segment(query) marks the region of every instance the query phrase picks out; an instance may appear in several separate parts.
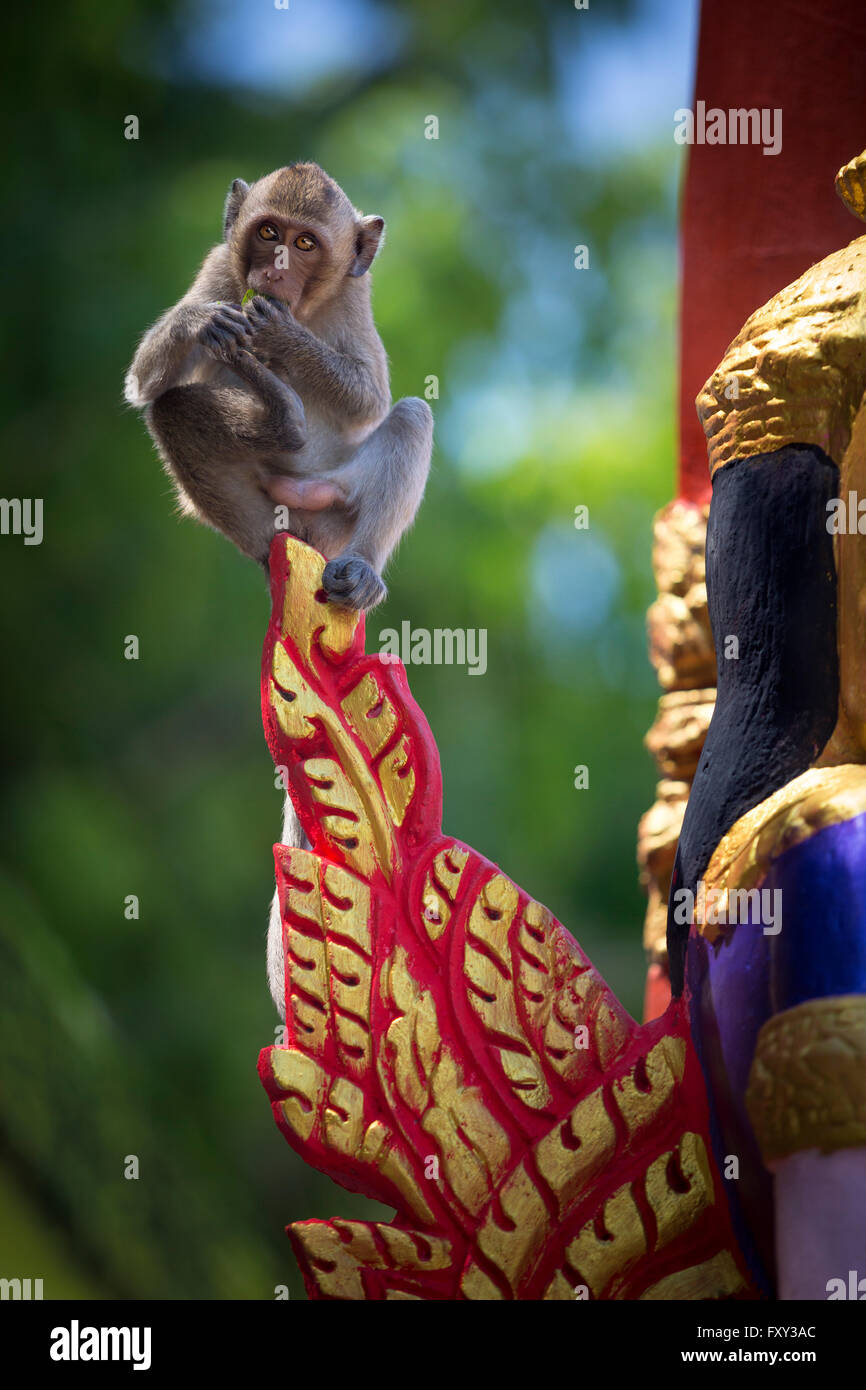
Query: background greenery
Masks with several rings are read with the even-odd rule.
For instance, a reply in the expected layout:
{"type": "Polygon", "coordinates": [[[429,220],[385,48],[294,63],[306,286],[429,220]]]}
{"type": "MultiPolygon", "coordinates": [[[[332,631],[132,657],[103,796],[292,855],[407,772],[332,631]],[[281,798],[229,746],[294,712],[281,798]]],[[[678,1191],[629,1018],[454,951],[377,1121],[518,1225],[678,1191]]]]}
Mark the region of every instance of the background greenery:
{"type": "Polygon", "coordinates": [[[641,1010],[643,904],[634,864],[635,822],[653,798],[653,770],[640,742],[653,717],[657,689],[645,655],[644,614],[651,597],[651,515],[672,493],[677,150],[668,131],[673,110],[688,99],[689,35],[667,5],[598,2],[579,14],[563,0],[372,4],[358,0],[192,5],[159,0],[71,0],[61,6],[20,8],[7,33],[6,110],[15,113],[7,148],[7,346],[2,419],[5,496],[44,497],[46,534],[40,548],[2,537],[7,783],[3,806],[0,953],[0,1276],[43,1277],[46,1297],[270,1298],[278,1282],[303,1293],[282,1228],[290,1219],[372,1211],[302,1165],[277,1133],[254,1066],[276,1023],[264,981],[264,933],[280,804],[259,723],[258,669],[268,603],[261,575],[217,536],[180,520],[141,423],[121,402],[121,381],[138,333],[182,292],[219,229],[222,200],[232,176],[256,177],[297,157],[321,161],[363,210],[386,216],[389,242],[374,275],[376,316],[392,360],[394,394],[422,394],[427,376],[440,378],[434,470],[419,522],[390,570],[390,601],[367,624],[372,645],[382,627],[486,627],[489,669],[482,679],[457,668],[411,668],[409,678],[440,745],[445,786],[445,827],[499,863],[571,928],[633,1012],[641,1010]],[[140,896],[140,921],[124,920],[124,896],[140,896]],[[125,1155],[139,1155],[141,1179],[123,1180],[125,1155]],[[573,767],[589,765],[590,789],[573,790],[573,767]],[[573,529],[576,505],[590,506],[590,531],[573,529]],[[123,659],[125,635],[139,635],[140,660],[123,659]],[[590,269],[574,270],[574,245],[589,246],[590,269]],[[123,139],[126,115],[139,115],[140,140],[123,139]],[[439,116],[439,141],[423,138],[426,115],[439,116]]]}

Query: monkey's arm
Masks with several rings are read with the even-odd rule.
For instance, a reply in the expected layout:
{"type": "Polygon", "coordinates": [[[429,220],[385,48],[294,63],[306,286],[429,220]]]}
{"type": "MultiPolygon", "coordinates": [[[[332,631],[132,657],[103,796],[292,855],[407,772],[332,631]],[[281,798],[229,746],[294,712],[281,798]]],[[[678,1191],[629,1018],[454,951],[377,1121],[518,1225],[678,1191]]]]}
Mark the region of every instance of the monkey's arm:
{"type": "Polygon", "coordinates": [[[202,349],[199,345],[200,335],[216,313],[233,320],[242,314],[231,302],[238,291],[230,270],[226,246],[218,246],[209,253],[187,294],[149,329],[139,345],[125,381],[125,397],[130,404],[140,408],[156,400],[168,390],[180,383],[202,349]]]}
{"type": "Polygon", "coordinates": [[[373,325],[360,327],[364,356],[358,357],[341,351],[325,342],[296,320],[288,307],[280,302],[258,297],[247,306],[246,312],[253,328],[253,352],[283,373],[303,399],[313,398],[344,420],[362,421],[382,418],[390,403],[386,357],[373,325]]]}

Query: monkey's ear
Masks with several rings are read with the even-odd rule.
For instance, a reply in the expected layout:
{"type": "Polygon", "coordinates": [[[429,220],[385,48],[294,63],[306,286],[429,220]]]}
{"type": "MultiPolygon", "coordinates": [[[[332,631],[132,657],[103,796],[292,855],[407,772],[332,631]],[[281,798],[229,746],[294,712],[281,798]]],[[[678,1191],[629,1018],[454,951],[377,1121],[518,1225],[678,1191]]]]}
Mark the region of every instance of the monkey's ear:
{"type": "Polygon", "coordinates": [[[235,179],[232,183],[226,199],[224,214],[224,236],[227,241],[229,240],[240,209],[249,191],[249,186],[243,179],[235,179]]]}
{"type": "Polygon", "coordinates": [[[367,216],[361,218],[357,225],[356,236],[356,252],[354,261],[348,273],[350,276],[357,277],[366,273],[379,249],[385,225],[383,218],[378,216],[367,216]]]}

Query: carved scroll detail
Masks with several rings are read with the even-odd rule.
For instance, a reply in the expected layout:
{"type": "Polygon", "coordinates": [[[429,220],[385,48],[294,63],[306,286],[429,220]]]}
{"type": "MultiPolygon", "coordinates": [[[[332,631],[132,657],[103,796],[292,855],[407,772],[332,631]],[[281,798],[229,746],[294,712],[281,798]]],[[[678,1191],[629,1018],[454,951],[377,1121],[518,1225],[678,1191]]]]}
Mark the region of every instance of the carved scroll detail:
{"type": "Polygon", "coordinates": [[[704,558],[708,508],[676,500],[655,517],[653,563],[659,596],[649,610],[647,620],[651,658],[664,692],[659,702],[657,718],[644,740],[661,774],[653,807],[643,815],[638,828],[638,862],[648,898],[643,940],[651,963],[666,967],[667,902],[676,849],[686,805],[715,704],[716,665],[707,607],[704,558]]]}

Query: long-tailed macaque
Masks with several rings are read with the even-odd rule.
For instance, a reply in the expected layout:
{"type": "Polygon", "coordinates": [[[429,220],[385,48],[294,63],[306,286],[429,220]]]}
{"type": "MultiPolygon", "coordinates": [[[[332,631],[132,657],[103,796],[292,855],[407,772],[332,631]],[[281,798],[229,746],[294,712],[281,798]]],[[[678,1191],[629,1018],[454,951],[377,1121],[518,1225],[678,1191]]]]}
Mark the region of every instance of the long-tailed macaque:
{"type": "Polygon", "coordinates": [[[126,400],[145,409],[147,425],[178,491],[181,509],[223,532],[245,553],[266,566],[276,520],[289,509],[287,529],[319,549],[328,559],[323,586],[333,602],[368,610],[386,596],[381,570],[414,517],[424,491],[432,447],[432,416],[424,400],[408,397],[391,406],[387,360],[372,318],[368,270],[381,244],[383,218],[359,214],[338,185],[314,163],[297,163],[249,185],[239,178],[232,183],[225,206],[224,240],[208,254],[188,293],[146,333],[126,378],[126,400]]]}
{"type": "MultiPolygon", "coordinates": [[[[276,523],[319,549],[328,558],[322,585],[332,601],[357,609],[371,609],[386,596],[381,571],[415,515],[424,491],[432,448],[432,416],[424,400],[408,397],[391,406],[387,359],[372,317],[368,271],[382,241],[383,218],[359,214],[338,185],[314,163],[296,163],[249,185],[239,178],[232,183],[225,206],[223,242],[210,251],[188,293],[145,334],[126,378],[125,399],[144,410],[147,426],[176,485],[181,510],[218,529],[265,568],[276,523]]],[[[267,953],[269,985],[278,1010],[284,1016],[284,958],[277,896],[271,908],[267,953]]],[[[287,796],[282,842],[298,846],[307,843],[287,796]]]]}

